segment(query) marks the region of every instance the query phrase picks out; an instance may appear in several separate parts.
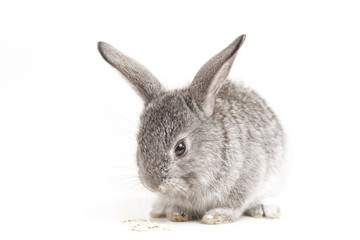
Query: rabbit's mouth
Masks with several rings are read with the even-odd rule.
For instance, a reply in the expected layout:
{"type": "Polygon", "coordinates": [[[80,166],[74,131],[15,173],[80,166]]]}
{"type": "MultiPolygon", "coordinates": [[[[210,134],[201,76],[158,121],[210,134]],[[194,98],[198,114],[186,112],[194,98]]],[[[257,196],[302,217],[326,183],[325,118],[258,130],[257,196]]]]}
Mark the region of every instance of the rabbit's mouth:
{"type": "Polygon", "coordinates": [[[163,194],[168,194],[169,192],[167,187],[163,184],[159,185],[161,186],[156,187],[149,185],[143,182],[144,183],[142,183],[145,188],[152,192],[157,192],[163,194]]]}
{"type": "Polygon", "coordinates": [[[168,189],[165,187],[167,186],[165,186],[162,184],[161,184],[158,189],[158,193],[159,192],[163,194],[167,194],[168,193],[168,189]]]}
{"type": "Polygon", "coordinates": [[[191,184],[189,184],[189,182],[182,178],[173,177],[167,178],[163,178],[160,182],[160,184],[153,183],[152,181],[146,181],[146,179],[141,175],[139,175],[140,181],[145,188],[152,192],[161,193],[159,194],[168,195],[187,195],[191,189],[191,184]]]}
{"type": "Polygon", "coordinates": [[[142,175],[139,175],[139,178],[142,185],[147,189],[152,192],[159,192],[158,189],[158,187],[156,187],[150,183],[146,181],[145,180],[142,175]]]}
{"type": "Polygon", "coordinates": [[[147,189],[152,192],[159,192],[157,190],[149,186],[144,183],[143,182],[143,186],[147,189]]]}
{"type": "Polygon", "coordinates": [[[160,184],[157,190],[157,192],[158,192],[165,195],[183,195],[181,194],[186,195],[189,191],[190,190],[188,185],[183,179],[179,178],[169,178],[171,179],[167,179],[160,184]]]}

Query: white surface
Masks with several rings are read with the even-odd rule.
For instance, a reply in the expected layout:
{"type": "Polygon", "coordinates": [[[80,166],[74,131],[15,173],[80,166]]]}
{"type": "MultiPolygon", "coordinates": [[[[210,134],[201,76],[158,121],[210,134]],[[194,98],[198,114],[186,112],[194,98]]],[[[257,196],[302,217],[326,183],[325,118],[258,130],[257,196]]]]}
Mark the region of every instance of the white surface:
{"type": "Polygon", "coordinates": [[[341,239],[358,239],[359,163],[360,41],[358,5],[354,1],[182,1],[176,4],[164,1],[13,1],[2,1],[0,8],[0,239],[123,239],[127,235],[138,238],[158,236],[188,238],[197,232],[201,238],[272,239],[323,239],[330,237],[341,239]],[[142,109],[142,101],[128,85],[99,55],[96,48],[97,41],[106,41],[145,65],[169,88],[185,86],[205,61],[244,32],[248,38],[239,53],[230,75],[257,90],[270,104],[280,117],[289,136],[289,159],[293,163],[283,198],[283,217],[279,220],[254,219],[245,217],[232,224],[217,226],[206,226],[197,222],[173,223],[161,220],[173,230],[167,232],[137,233],[120,224],[120,220],[147,218],[153,196],[137,182],[135,161],[137,121],[142,109]]]}

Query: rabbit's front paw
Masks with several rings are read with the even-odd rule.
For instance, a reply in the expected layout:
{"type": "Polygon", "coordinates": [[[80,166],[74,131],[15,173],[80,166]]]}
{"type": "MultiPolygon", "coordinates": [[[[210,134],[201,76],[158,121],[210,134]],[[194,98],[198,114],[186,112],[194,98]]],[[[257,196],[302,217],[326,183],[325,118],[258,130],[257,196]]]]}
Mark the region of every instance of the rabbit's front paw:
{"type": "Polygon", "coordinates": [[[176,211],[172,210],[174,211],[167,211],[167,217],[170,221],[177,222],[185,222],[189,220],[189,218],[187,214],[185,212],[181,211],[176,211]]]}
{"type": "Polygon", "coordinates": [[[232,222],[233,216],[233,212],[231,209],[227,209],[223,208],[225,209],[214,209],[207,212],[203,217],[201,221],[201,223],[206,224],[223,224],[232,222]]]}
{"type": "Polygon", "coordinates": [[[273,219],[280,218],[281,214],[280,208],[276,206],[272,205],[258,204],[260,205],[257,205],[248,209],[245,213],[245,215],[258,218],[269,218],[273,219]]]}
{"type": "Polygon", "coordinates": [[[175,214],[167,217],[170,221],[177,222],[185,222],[189,220],[186,214],[182,213],[177,213],[179,214],[175,214]]]}
{"type": "Polygon", "coordinates": [[[153,218],[161,218],[166,217],[166,212],[165,214],[166,206],[164,200],[162,197],[158,197],[158,198],[155,202],[153,206],[153,208],[151,212],[150,213],[150,217],[153,218]]]}

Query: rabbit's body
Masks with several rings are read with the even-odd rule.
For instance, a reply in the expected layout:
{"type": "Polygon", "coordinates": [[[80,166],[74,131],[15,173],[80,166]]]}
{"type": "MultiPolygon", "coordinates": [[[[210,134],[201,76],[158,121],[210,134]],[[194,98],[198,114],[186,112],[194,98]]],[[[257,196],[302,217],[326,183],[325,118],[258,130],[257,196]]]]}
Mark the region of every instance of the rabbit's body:
{"type": "MultiPolygon", "coordinates": [[[[183,160],[178,170],[176,165],[174,172],[181,172],[182,176],[186,175],[186,180],[176,182],[171,188],[167,195],[159,194],[159,201],[155,204],[152,216],[166,215],[177,221],[202,218],[207,211],[217,208],[224,208],[235,209],[235,216],[240,215],[249,208],[262,204],[264,199],[274,194],[278,188],[276,181],[282,164],[283,142],[283,131],[275,115],[262,98],[255,92],[227,81],[222,87],[217,95],[213,118],[201,118],[202,112],[195,107],[191,107],[194,114],[201,117],[191,121],[193,129],[183,135],[191,134],[191,139],[197,139],[196,145],[205,149],[206,154],[199,149],[194,150],[195,154],[188,161],[183,160]]],[[[187,99],[187,90],[176,93],[180,98],[187,99]]],[[[187,104],[182,106],[194,106],[190,99],[187,104]]],[[[163,120],[164,116],[159,118],[163,120]]]]}
{"type": "Polygon", "coordinates": [[[141,119],[138,141],[137,163],[139,168],[139,176],[145,187],[160,194],[151,214],[154,217],[166,216],[172,221],[185,221],[189,219],[202,218],[202,223],[215,224],[229,222],[234,220],[244,213],[253,216],[278,217],[279,213],[278,209],[269,205],[264,205],[264,201],[277,189],[277,180],[283,161],[284,133],[275,115],[262,98],[255,92],[226,80],[230,68],[238,50],[244,40],[243,35],[228,47],[210,60],[200,70],[189,87],[181,90],[165,91],[148,70],[139,64],[134,66],[134,61],[106,44],[100,43],[99,49],[105,59],[125,75],[144,99],[146,104],[141,119]]]}

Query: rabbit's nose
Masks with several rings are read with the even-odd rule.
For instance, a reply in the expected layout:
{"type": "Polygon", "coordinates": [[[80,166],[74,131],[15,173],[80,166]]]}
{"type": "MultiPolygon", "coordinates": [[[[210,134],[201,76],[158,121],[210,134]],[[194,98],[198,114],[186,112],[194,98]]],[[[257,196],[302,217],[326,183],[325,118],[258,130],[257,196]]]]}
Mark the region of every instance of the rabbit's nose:
{"type": "Polygon", "coordinates": [[[158,191],[163,194],[166,194],[167,192],[167,190],[165,186],[164,185],[160,185],[158,188],[158,191]]]}

